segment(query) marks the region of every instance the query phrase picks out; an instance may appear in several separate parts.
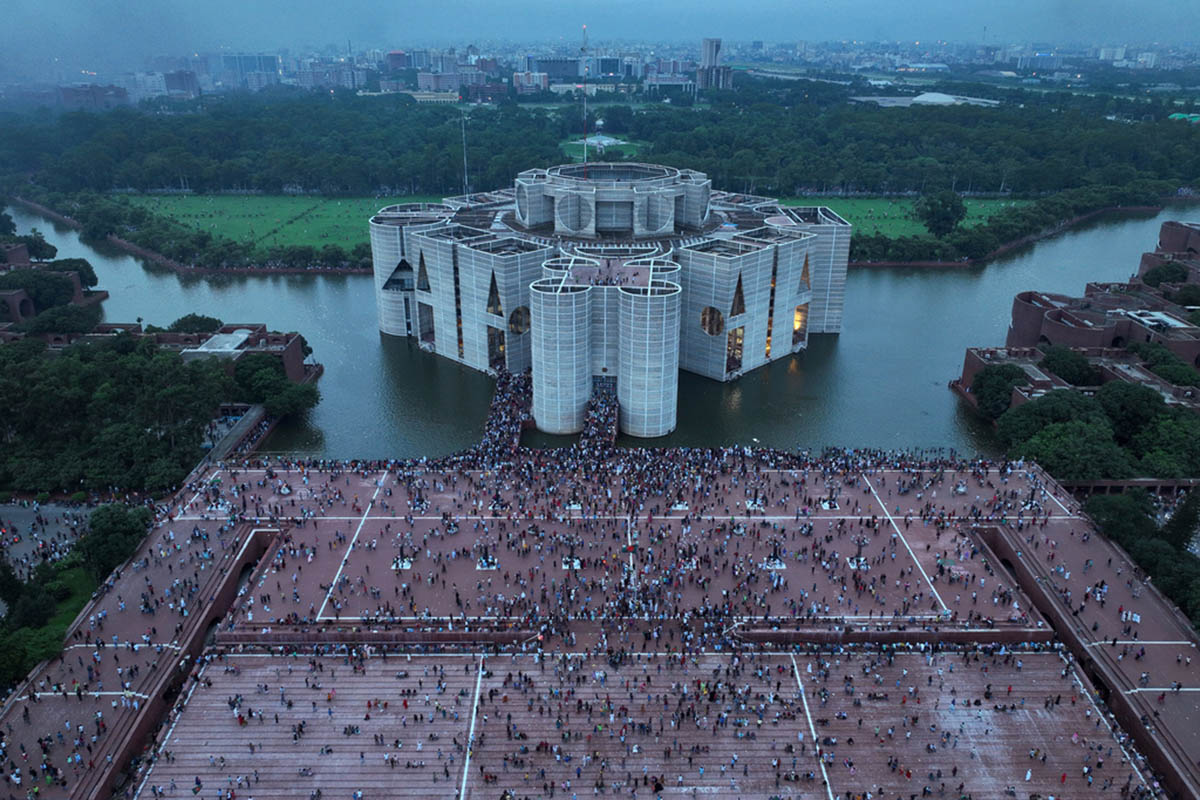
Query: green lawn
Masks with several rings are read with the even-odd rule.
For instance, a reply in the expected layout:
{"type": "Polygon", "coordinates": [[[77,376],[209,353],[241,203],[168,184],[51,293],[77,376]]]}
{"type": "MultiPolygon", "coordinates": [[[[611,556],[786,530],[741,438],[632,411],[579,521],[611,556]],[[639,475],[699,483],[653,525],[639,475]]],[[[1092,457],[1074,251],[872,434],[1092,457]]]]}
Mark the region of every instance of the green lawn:
{"type": "MultiPolygon", "coordinates": [[[[846,198],[826,197],[784,198],[784,205],[821,205],[829,207],[853,225],[855,233],[868,234],[880,233],[890,237],[896,237],[927,234],[924,225],[913,216],[912,210],[915,199],[887,197],[866,197],[846,198]]],[[[1028,204],[1027,200],[987,199],[964,199],[968,214],[963,226],[979,225],[992,215],[1008,207],[1028,204]]]]}
{"type": "MultiPolygon", "coordinates": [[[[130,200],[191,227],[203,229],[234,240],[250,242],[265,246],[338,244],[347,249],[368,241],[367,221],[371,214],[385,205],[402,202],[436,202],[442,198],[434,196],[379,198],[332,198],[250,195],[245,196],[207,195],[133,195],[130,200]]],[[[787,205],[827,205],[853,224],[856,232],[865,234],[880,233],[893,237],[927,233],[923,225],[912,217],[913,200],[908,198],[866,197],[862,198],[796,197],[782,200],[787,205]]],[[[964,225],[977,224],[1003,208],[1028,202],[1023,200],[967,199],[968,217],[964,225]]],[[[576,147],[576,158],[581,154],[581,146],[563,143],[564,151],[576,147]]],[[[638,142],[620,146],[636,153],[638,142]]]]}
{"type": "Polygon", "coordinates": [[[49,629],[65,631],[67,627],[75,618],[91,597],[96,587],[96,583],[84,567],[74,567],[62,572],[58,578],[71,588],[71,594],[62,601],[58,601],[55,614],[47,623],[45,627],[49,629]]]}
{"type": "Polygon", "coordinates": [[[318,247],[328,244],[338,244],[348,249],[356,244],[368,241],[366,220],[381,207],[398,202],[436,202],[442,198],[430,196],[383,198],[334,198],[254,195],[246,196],[206,195],[136,195],[129,197],[131,201],[188,226],[202,229],[238,241],[257,243],[265,247],[308,244],[318,247]]]}

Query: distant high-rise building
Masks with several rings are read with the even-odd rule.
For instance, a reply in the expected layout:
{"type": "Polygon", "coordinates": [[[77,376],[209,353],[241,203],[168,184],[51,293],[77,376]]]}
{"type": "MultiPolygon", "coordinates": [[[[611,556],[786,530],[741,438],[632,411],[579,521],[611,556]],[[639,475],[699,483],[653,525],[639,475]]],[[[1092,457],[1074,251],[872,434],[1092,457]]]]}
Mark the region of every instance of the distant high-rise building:
{"type": "Polygon", "coordinates": [[[196,74],[189,70],[177,70],[164,73],[164,79],[167,92],[173,96],[196,97],[201,93],[200,86],[196,74]]]}
{"type": "Polygon", "coordinates": [[[552,82],[559,81],[572,82],[578,80],[582,72],[579,58],[553,57],[537,57],[534,66],[530,71],[546,73],[552,82]]]}
{"type": "Polygon", "coordinates": [[[698,89],[732,89],[732,71],[730,67],[722,67],[719,62],[720,58],[721,40],[714,38],[705,38],[702,42],[702,57],[700,66],[697,70],[696,83],[698,89]]]}
{"type": "Polygon", "coordinates": [[[514,89],[520,94],[533,93],[548,90],[549,86],[549,78],[545,73],[531,72],[513,72],[512,81],[514,89]]]}

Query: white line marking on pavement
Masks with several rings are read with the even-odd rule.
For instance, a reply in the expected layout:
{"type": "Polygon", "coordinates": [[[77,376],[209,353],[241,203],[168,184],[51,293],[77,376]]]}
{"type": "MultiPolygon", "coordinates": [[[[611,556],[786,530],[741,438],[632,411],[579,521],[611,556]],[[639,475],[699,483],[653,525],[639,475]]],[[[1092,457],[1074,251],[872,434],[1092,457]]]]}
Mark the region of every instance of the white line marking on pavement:
{"type": "Polygon", "coordinates": [[[474,731],[475,731],[482,676],[484,669],[484,657],[481,652],[477,666],[477,676],[472,714],[464,762],[462,783],[458,796],[458,800],[465,800],[470,760],[475,743],[474,731]]]}
{"type": "Polygon", "coordinates": [[[872,494],[883,510],[894,530],[904,544],[918,569],[925,580],[934,596],[945,612],[949,610],[909,544],[903,533],[899,528],[887,507],[878,494],[869,479],[864,475],[863,479],[870,489],[872,494]]]}
{"type": "Polygon", "coordinates": [[[352,552],[358,537],[373,507],[375,500],[389,477],[390,473],[385,471],[382,477],[377,483],[375,491],[367,504],[358,526],[355,531],[329,590],[317,614],[318,620],[323,614],[324,610],[337,586],[338,582],[352,552]]]}

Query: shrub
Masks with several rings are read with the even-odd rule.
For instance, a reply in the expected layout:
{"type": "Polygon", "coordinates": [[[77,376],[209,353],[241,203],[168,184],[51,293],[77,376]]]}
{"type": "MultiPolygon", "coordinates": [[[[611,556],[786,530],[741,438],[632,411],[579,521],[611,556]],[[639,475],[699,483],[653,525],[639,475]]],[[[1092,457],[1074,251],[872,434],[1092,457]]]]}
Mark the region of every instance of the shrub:
{"type": "Polygon", "coordinates": [[[971,391],[981,412],[993,419],[999,418],[1010,406],[1012,389],[1016,386],[1028,382],[1028,377],[1023,369],[1013,364],[987,365],[975,375],[971,385],[971,391]]]}

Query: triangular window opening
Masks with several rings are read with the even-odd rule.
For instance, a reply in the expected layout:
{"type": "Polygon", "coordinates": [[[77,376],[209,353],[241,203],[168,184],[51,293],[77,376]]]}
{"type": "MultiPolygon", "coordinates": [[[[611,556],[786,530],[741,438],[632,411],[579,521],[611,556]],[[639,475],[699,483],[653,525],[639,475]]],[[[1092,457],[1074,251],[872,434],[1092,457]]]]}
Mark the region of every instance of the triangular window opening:
{"type": "Polygon", "coordinates": [[[811,290],[811,281],[808,255],[806,253],[801,279],[801,284],[800,291],[803,292],[811,290]]]}
{"type": "Polygon", "coordinates": [[[491,275],[491,279],[487,304],[487,312],[496,315],[503,316],[503,310],[499,296],[495,273],[493,271],[491,275]]]}
{"type": "Polygon", "coordinates": [[[730,313],[730,317],[745,313],[746,309],[744,299],[742,277],[739,273],[730,313]]]}
{"type": "Polygon", "coordinates": [[[423,250],[419,256],[419,265],[417,281],[417,289],[423,291],[431,291],[423,250]]]}

